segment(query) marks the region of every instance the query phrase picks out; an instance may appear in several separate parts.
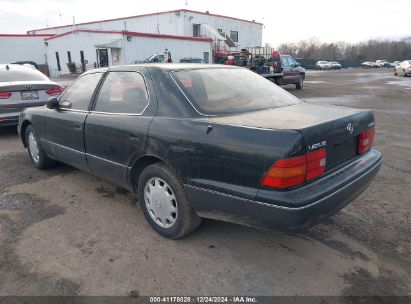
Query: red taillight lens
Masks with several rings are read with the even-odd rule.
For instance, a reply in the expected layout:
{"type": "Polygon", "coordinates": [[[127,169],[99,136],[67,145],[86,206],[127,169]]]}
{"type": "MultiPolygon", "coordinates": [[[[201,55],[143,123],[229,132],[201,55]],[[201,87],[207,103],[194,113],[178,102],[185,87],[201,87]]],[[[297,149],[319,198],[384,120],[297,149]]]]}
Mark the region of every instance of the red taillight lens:
{"type": "Polygon", "coordinates": [[[49,95],[55,95],[60,94],[65,90],[64,87],[57,87],[59,88],[55,88],[47,90],[46,93],[49,95]]]}
{"type": "Polygon", "coordinates": [[[11,97],[12,93],[10,92],[0,92],[0,99],[7,99],[11,97]]]}
{"type": "Polygon", "coordinates": [[[325,148],[313,152],[309,152],[311,153],[306,154],[306,164],[307,170],[306,177],[306,181],[311,180],[317,177],[322,175],[325,171],[326,159],[326,152],[325,148]]]}
{"type": "Polygon", "coordinates": [[[302,184],[306,181],[308,181],[320,176],[325,173],[326,155],[326,150],[325,148],[312,152],[306,154],[306,155],[277,161],[266,173],[261,181],[261,185],[266,187],[283,189],[302,184]]]}
{"type": "Polygon", "coordinates": [[[266,187],[279,188],[286,188],[303,183],[305,178],[306,170],[305,160],[305,156],[298,157],[280,160],[275,163],[266,173],[260,184],[266,187]]]}
{"type": "Polygon", "coordinates": [[[375,136],[375,128],[373,127],[364,132],[360,134],[358,152],[360,154],[362,154],[369,150],[373,145],[375,136]]]}

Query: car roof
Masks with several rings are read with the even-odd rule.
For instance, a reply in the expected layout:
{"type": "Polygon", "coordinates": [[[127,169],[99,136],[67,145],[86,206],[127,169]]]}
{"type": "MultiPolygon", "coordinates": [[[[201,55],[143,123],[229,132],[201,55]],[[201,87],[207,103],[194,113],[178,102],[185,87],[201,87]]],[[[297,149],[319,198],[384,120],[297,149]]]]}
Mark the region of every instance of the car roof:
{"type": "Polygon", "coordinates": [[[218,64],[200,64],[192,63],[194,64],[188,63],[146,63],[144,64],[120,65],[110,67],[110,71],[132,69],[146,68],[152,70],[157,69],[155,70],[174,71],[182,70],[203,69],[213,69],[217,68],[238,69],[242,68],[235,66],[224,65],[218,64]]]}

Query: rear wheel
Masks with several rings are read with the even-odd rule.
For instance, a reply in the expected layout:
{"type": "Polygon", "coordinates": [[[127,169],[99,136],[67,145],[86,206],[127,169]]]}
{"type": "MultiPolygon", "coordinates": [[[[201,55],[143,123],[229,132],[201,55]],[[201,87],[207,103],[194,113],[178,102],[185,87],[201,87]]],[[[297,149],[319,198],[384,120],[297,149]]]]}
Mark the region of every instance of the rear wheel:
{"type": "Polygon", "coordinates": [[[52,167],[56,162],[48,157],[42,148],[41,148],[39,139],[37,134],[35,130],[31,124],[26,129],[25,135],[26,137],[27,148],[29,153],[30,158],[34,166],[40,169],[46,169],[52,167]]]}
{"type": "Polygon", "coordinates": [[[168,238],[175,239],[181,238],[193,232],[201,223],[201,218],[197,216],[190,203],[184,188],[180,180],[165,164],[160,163],[156,163],[145,168],[141,174],[138,181],[138,198],[145,217],[152,227],[160,234],[168,238]]]}
{"type": "Polygon", "coordinates": [[[397,76],[398,74],[397,75],[397,71],[398,70],[394,69],[394,75],[397,76]]]}
{"type": "Polygon", "coordinates": [[[407,77],[407,75],[405,71],[405,68],[403,71],[403,77],[407,77]]]}
{"type": "Polygon", "coordinates": [[[304,83],[303,77],[304,76],[300,75],[298,80],[296,84],[296,89],[302,89],[303,87],[303,81],[304,83]]]}

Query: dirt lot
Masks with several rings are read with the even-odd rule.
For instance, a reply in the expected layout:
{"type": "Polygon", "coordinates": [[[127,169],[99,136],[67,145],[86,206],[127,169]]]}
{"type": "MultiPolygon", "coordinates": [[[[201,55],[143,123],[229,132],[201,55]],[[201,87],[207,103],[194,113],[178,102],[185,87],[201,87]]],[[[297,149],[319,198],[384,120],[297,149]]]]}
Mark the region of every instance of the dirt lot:
{"type": "Polygon", "coordinates": [[[411,295],[411,78],[395,77],[387,70],[354,70],[308,72],[304,90],[298,91],[290,86],[287,90],[310,103],[329,104],[361,108],[370,108],[375,111],[377,128],[376,148],[384,154],[384,164],[377,178],[359,198],[326,222],[311,229],[303,234],[288,234],[276,231],[265,231],[214,221],[205,221],[197,232],[182,240],[172,241],[160,237],[147,224],[140,209],[135,207],[136,200],[133,195],[103,180],[63,165],[47,171],[39,171],[32,166],[14,128],[2,129],[0,135],[0,295],[189,295],[411,295]]]}

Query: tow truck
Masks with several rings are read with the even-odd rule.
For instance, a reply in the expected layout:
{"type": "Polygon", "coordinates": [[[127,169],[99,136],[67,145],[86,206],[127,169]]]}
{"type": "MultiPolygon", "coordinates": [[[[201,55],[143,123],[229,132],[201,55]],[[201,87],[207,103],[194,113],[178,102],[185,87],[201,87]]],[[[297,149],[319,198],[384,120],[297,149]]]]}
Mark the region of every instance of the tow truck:
{"type": "Polygon", "coordinates": [[[238,52],[221,51],[216,53],[215,63],[225,64],[227,62],[228,56],[233,56],[235,65],[247,68],[278,85],[295,84],[297,89],[302,89],[305,78],[305,69],[289,55],[281,54],[272,48],[266,47],[260,48],[245,48],[238,52]]]}

